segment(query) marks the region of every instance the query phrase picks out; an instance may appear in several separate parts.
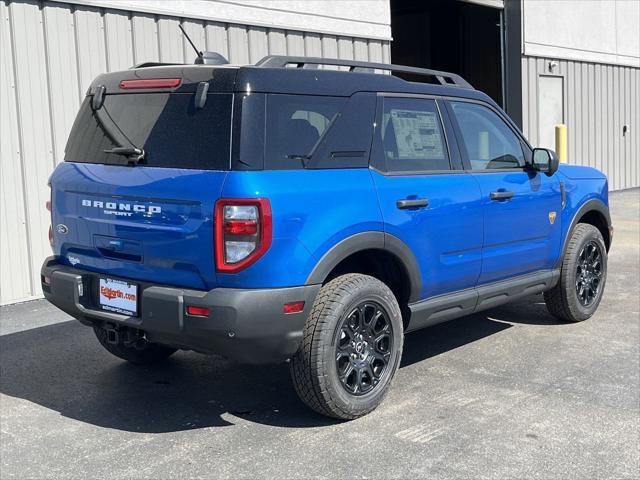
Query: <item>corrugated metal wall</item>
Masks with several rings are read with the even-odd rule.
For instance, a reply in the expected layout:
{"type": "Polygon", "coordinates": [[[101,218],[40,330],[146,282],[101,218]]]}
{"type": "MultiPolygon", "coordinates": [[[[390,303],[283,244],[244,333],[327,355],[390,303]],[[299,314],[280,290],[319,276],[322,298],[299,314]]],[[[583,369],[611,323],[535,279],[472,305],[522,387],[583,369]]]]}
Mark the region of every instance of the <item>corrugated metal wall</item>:
{"type": "Polygon", "coordinates": [[[522,64],[523,130],[532,144],[536,145],[538,141],[538,83],[540,75],[556,75],[564,77],[564,118],[568,131],[568,162],[596,167],[608,175],[610,191],[640,186],[640,69],[629,67],[535,57],[523,57],[522,64]],[[553,60],[557,65],[550,73],[549,64],[553,60]],[[629,131],[623,137],[623,127],[629,124],[629,131]]]}
{"type": "Polygon", "coordinates": [[[93,78],[101,72],[125,69],[136,63],[147,61],[182,62],[191,63],[196,55],[183,38],[178,27],[181,22],[198,47],[223,53],[232,63],[253,63],[268,54],[302,55],[389,62],[389,43],[383,41],[229,24],[87,7],[54,2],[0,1],[0,175],[1,179],[0,234],[0,304],[41,296],[39,270],[42,260],[50,253],[47,237],[50,216],[44,207],[49,194],[46,182],[54,166],[62,159],[67,136],[82,98],[93,78]]]}

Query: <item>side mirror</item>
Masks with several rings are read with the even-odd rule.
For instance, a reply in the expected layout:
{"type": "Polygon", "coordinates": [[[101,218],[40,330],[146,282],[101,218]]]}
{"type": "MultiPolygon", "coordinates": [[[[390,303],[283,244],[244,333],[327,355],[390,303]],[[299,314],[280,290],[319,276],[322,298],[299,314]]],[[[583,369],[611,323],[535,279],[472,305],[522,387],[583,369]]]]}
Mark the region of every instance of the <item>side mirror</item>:
{"type": "Polygon", "coordinates": [[[557,154],[552,150],[544,148],[534,148],[532,156],[532,168],[536,171],[542,172],[551,177],[558,169],[559,165],[559,160],[557,154]]]}

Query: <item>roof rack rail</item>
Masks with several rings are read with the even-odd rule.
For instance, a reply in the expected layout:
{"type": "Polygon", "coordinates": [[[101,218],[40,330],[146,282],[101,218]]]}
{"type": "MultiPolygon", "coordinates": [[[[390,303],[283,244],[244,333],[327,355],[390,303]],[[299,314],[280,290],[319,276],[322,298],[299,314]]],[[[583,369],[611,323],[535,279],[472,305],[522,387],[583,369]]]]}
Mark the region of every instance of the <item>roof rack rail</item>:
{"type": "Polygon", "coordinates": [[[255,66],[265,68],[284,68],[292,64],[297,68],[317,68],[318,65],[342,66],[348,67],[351,72],[365,71],[374,69],[394,72],[407,73],[435,78],[442,85],[473,89],[473,87],[463,78],[457,74],[441,71],[408,66],[380,63],[358,61],[341,59],[336,59],[312,57],[286,56],[267,56],[258,61],[255,66]]]}
{"type": "Polygon", "coordinates": [[[145,62],[138,64],[134,65],[129,69],[135,69],[151,67],[160,66],[171,66],[180,65],[184,65],[186,64],[179,63],[175,63],[153,62],[145,62]]]}

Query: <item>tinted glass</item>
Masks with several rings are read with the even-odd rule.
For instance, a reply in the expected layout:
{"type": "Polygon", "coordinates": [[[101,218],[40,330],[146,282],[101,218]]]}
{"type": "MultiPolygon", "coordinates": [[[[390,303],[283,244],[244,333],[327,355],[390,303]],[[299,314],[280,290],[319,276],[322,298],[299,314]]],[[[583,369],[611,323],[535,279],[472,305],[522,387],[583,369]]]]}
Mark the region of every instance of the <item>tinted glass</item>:
{"type": "Polygon", "coordinates": [[[392,172],[407,171],[420,171],[449,170],[450,166],[446,144],[441,121],[435,100],[404,98],[385,98],[383,112],[381,130],[381,137],[387,170],[392,172]]]}
{"type": "Polygon", "coordinates": [[[103,107],[96,111],[91,108],[91,96],[85,99],[71,131],[65,153],[65,161],[112,164],[127,164],[127,159],[122,156],[103,152],[117,147],[135,147],[145,149],[145,158],[140,164],[157,167],[228,170],[230,163],[230,142],[232,94],[208,94],[204,108],[198,109],[194,106],[194,94],[181,94],[151,93],[138,94],[106,95],[103,107]]]}
{"type": "Polygon", "coordinates": [[[462,135],[465,149],[472,169],[496,169],[521,167],[525,165],[523,150],[519,138],[499,116],[487,107],[473,103],[457,102],[451,102],[452,109],[462,135]]]}
{"type": "Polygon", "coordinates": [[[265,107],[266,95],[261,93],[252,93],[250,94],[236,94],[234,100],[232,163],[232,170],[262,170],[264,166],[265,128],[265,107]]]}
{"type": "Polygon", "coordinates": [[[294,95],[277,95],[273,94],[267,96],[266,104],[265,147],[265,168],[272,169],[289,169],[298,168],[312,156],[316,148],[345,103],[347,99],[334,97],[294,95]]]}

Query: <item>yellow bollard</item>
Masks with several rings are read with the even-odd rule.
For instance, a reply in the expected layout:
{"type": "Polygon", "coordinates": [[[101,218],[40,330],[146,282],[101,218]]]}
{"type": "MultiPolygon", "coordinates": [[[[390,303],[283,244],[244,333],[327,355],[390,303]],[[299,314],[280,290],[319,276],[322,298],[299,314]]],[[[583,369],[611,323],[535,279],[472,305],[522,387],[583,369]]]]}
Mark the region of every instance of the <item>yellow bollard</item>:
{"type": "Polygon", "coordinates": [[[567,163],[567,126],[564,124],[557,124],[555,127],[555,149],[559,159],[560,163],[567,163]]]}

